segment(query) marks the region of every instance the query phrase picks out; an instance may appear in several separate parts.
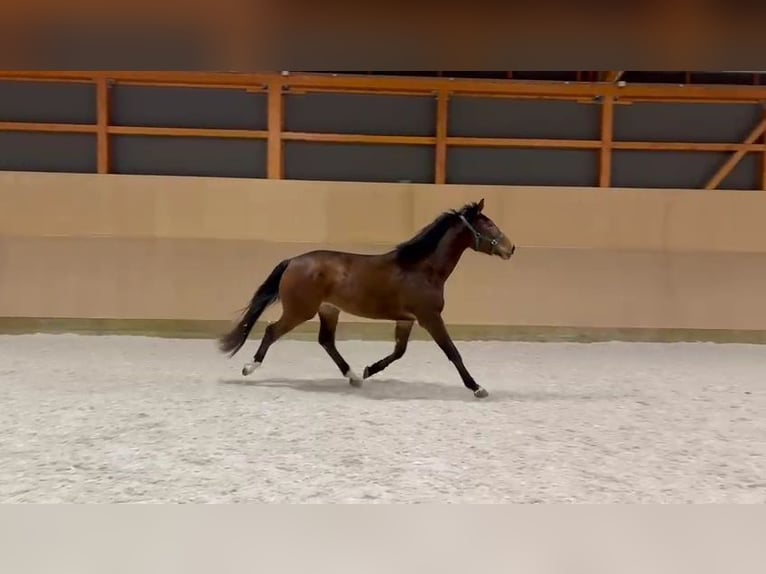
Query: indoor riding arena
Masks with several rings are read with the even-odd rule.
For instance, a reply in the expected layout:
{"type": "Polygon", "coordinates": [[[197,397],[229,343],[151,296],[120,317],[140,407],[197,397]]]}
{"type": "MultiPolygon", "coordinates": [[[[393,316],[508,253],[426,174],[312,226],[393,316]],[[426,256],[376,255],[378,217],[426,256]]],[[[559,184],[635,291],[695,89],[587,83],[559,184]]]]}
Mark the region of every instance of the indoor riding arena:
{"type": "Polygon", "coordinates": [[[0,501],[7,503],[195,503],[244,502],[301,503],[766,503],[766,207],[766,72],[490,72],[463,77],[442,71],[406,75],[365,73],[0,72],[0,501]],[[226,333],[250,337],[232,358],[221,349],[226,333]],[[309,313],[280,330],[294,308],[309,313]],[[341,310],[334,338],[333,308],[341,310]]]}

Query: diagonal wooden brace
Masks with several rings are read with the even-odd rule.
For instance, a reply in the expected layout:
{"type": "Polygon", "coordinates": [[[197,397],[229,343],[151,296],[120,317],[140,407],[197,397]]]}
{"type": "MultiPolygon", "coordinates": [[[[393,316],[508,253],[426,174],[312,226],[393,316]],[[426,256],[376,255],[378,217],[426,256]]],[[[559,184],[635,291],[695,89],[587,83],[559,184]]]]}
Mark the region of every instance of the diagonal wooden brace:
{"type": "MultiPolygon", "coordinates": [[[[730,157],[711,178],[705,187],[706,190],[712,190],[717,188],[720,184],[731,172],[746,154],[748,150],[745,148],[735,151],[730,157]]],[[[763,118],[754,128],[742,144],[748,145],[753,144],[766,130],[766,118],[763,118]]]]}

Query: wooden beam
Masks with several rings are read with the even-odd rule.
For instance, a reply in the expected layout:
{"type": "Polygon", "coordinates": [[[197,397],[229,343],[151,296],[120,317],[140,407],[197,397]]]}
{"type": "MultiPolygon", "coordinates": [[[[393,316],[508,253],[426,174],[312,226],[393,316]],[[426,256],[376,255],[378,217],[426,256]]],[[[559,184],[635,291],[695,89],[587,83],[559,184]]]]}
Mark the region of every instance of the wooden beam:
{"type": "Polygon", "coordinates": [[[612,141],[612,149],[625,150],[660,151],[705,152],[728,152],[743,151],[748,152],[761,150],[760,144],[704,142],[674,142],[640,141],[631,142],[625,141],[612,141]]]}
{"type": "MultiPolygon", "coordinates": [[[[368,95],[372,94],[377,95],[403,96],[416,97],[430,97],[433,95],[427,91],[417,90],[407,90],[381,89],[372,91],[368,89],[352,88],[347,88],[339,89],[333,86],[327,87],[298,87],[290,86],[287,93],[295,95],[335,93],[340,93],[354,95],[368,95]]],[[[504,97],[502,94],[498,97],[504,97]]]]}
{"type": "MultiPolygon", "coordinates": [[[[761,190],[766,191],[766,130],[762,135],[762,142],[761,165],[761,190]]],[[[766,108],[765,106],[762,112],[762,117],[766,120],[766,108]]]]}
{"type": "Polygon", "coordinates": [[[335,143],[378,144],[399,145],[434,145],[436,142],[436,138],[432,136],[409,136],[387,135],[357,134],[327,133],[297,132],[282,132],[282,140],[293,141],[335,143]]]}
{"type": "Polygon", "coordinates": [[[269,133],[264,130],[201,128],[150,127],[146,126],[108,126],[108,133],[115,135],[163,136],[174,137],[201,137],[222,138],[245,139],[267,139],[269,133]]]}
{"type": "Polygon", "coordinates": [[[282,83],[278,80],[272,80],[268,86],[268,115],[267,150],[267,177],[270,179],[283,179],[284,166],[283,153],[284,97],[282,91],[282,83]]]}
{"type": "Polygon", "coordinates": [[[593,83],[529,82],[514,82],[506,80],[485,80],[406,78],[382,78],[378,77],[362,78],[352,76],[342,77],[301,75],[287,77],[286,84],[291,86],[314,87],[335,87],[341,92],[348,88],[369,90],[373,92],[379,89],[409,90],[413,92],[435,92],[445,89],[448,93],[479,96],[502,94],[510,96],[563,96],[574,99],[611,96],[626,100],[633,98],[647,98],[659,101],[683,98],[689,101],[704,101],[710,99],[733,102],[766,100],[766,88],[753,86],[689,86],[667,85],[641,85],[631,84],[622,88],[615,84],[593,83]]]}
{"type": "Polygon", "coordinates": [[[0,131],[46,132],[61,133],[97,133],[97,126],[93,124],[74,124],[52,123],[22,122],[0,122],[0,131]]]}
{"type": "Polygon", "coordinates": [[[96,84],[97,96],[96,100],[97,104],[97,173],[101,174],[105,174],[109,173],[110,154],[109,149],[109,84],[106,78],[102,77],[97,80],[96,84]]]}
{"type": "Polygon", "coordinates": [[[438,78],[392,77],[337,74],[292,74],[287,76],[271,73],[254,74],[185,72],[93,71],[5,71],[0,71],[0,78],[18,80],[46,80],[64,82],[94,81],[101,77],[109,77],[116,81],[141,82],[147,85],[167,86],[178,85],[195,85],[213,87],[256,87],[279,81],[285,86],[309,90],[314,88],[341,93],[348,91],[370,93],[385,90],[402,93],[427,94],[445,90],[449,93],[478,96],[493,95],[540,97],[554,96],[564,99],[577,99],[612,96],[624,101],[639,99],[657,101],[677,101],[758,102],[766,100],[766,86],[688,85],[630,84],[624,87],[602,82],[578,83],[513,81],[505,79],[491,80],[480,80],[460,78],[438,78]]]}
{"type": "MultiPolygon", "coordinates": [[[[601,140],[579,140],[544,138],[502,138],[445,136],[446,146],[513,148],[570,149],[598,150],[602,148],[601,140]]],[[[236,139],[268,139],[270,133],[266,130],[214,128],[189,128],[142,126],[121,126],[109,125],[106,132],[110,135],[231,138],[236,139]]],[[[385,135],[297,132],[282,132],[282,140],[333,143],[351,143],[393,145],[435,145],[438,139],[433,136],[385,135]]],[[[611,149],[616,150],[675,151],[692,152],[762,152],[764,147],[761,143],[673,142],[641,141],[611,141],[611,149]]],[[[0,131],[15,131],[61,133],[98,133],[98,124],[75,124],[20,122],[0,122],[0,131]]]]}
{"type": "Polygon", "coordinates": [[[449,97],[446,91],[438,91],[437,98],[436,119],[435,158],[435,167],[434,182],[437,184],[446,184],[447,147],[448,127],[448,119],[449,97]]]}
{"type": "MultiPolygon", "coordinates": [[[[267,86],[258,84],[251,85],[231,84],[222,84],[199,82],[174,82],[170,84],[158,84],[162,87],[175,88],[199,88],[225,90],[237,91],[244,90],[255,93],[267,93],[267,86]]],[[[156,82],[137,80],[122,80],[118,83],[125,86],[154,87],[159,86],[156,82]]]]}
{"type": "MultiPolygon", "coordinates": [[[[705,186],[705,190],[712,190],[717,188],[720,184],[732,171],[748,151],[745,149],[740,149],[732,154],[732,155],[719,169],[711,178],[705,186]]],[[[754,128],[743,143],[748,144],[752,144],[760,137],[761,137],[766,129],[766,117],[764,117],[754,128]]]]}
{"type": "Polygon", "coordinates": [[[41,83],[64,83],[93,84],[96,78],[84,75],[81,77],[58,76],[54,75],[48,76],[42,76],[37,72],[22,72],[18,74],[11,71],[0,70],[0,79],[4,81],[32,82],[41,83]]]}
{"type": "Polygon", "coordinates": [[[575,140],[553,139],[521,138],[497,138],[475,137],[465,137],[451,136],[447,138],[447,144],[452,146],[473,147],[495,147],[518,148],[536,148],[559,149],[586,149],[597,150],[602,146],[600,140],[575,140]]]}
{"type": "Polygon", "coordinates": [[[614,102],[613,98],[609,97],[602,101],[601,128],[601,139],[600,162],[599,186],[603,188],[609,188],[611,184],[612,160],[612,144],[614,127],[614,102]]]}

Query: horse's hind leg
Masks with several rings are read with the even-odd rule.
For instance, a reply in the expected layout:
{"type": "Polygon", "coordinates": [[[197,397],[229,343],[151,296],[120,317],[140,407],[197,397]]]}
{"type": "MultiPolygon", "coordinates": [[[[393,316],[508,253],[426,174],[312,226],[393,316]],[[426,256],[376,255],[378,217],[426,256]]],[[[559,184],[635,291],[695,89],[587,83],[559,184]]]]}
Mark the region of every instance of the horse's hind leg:
{"type": "Polygon", "coordinates": [[[388,367],[392,363],[402,358],[406,351],[408,343],[414,323],[413,321],[397,321],[395,331],[395,348],[391,354],[365,368],[363,374],[364,379],[368,378],[388,367]]]}
{"type": "Polygon", "coordinates": [[[283,336],[299,325],[310,319],[316,312],[308,313],[308,311],[301,313],[296,313],[295,310],[285,306],[281,317],[276,321],[269,324],[266,328],[259,347],[254,356],[252,362],[245,364],[242,370],[242,375],[248,375],[261,365],[270,346],[283,336]]]}
{"type": "Polygon", "coordinates": [[[339,309],[329,304],[321,304],[318,312],[320,323],[318,341],[332,359],[344,376],[348,378],[351,385],[359,387],[363,380],[351,370],[349,365],[340,354],[336,346],[336,340],[335,336],[339,315],[339,309]]]}

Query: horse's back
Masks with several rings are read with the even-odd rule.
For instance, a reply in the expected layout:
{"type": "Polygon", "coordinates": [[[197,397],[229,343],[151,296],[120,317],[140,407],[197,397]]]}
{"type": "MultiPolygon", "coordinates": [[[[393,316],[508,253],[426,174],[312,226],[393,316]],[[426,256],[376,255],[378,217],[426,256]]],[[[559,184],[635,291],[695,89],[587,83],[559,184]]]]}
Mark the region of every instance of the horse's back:
{"type": "Polygon", "coordinates": [[[303,300],[311,300],[313,304],[329,303],[350,314],[370,318],[398,320],[411,318],[402,302],[404,297],[400,272],[393,262],[384,254],[377,255],[345,252],[332,250],[315,250],[300,255],[291,260],[283,280],[284,290],[292,293],[303,300]]]}

